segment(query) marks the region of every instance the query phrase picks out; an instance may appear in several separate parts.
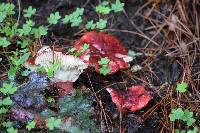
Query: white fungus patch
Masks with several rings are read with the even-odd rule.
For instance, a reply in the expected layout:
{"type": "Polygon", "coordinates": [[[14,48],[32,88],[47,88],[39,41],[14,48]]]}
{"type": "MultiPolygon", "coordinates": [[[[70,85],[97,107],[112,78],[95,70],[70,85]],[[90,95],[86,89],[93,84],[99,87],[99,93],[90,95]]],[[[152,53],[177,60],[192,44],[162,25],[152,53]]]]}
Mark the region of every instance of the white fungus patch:
{"type": "Polygon", "coordinates": [[[68,81],[75,82],[83,71],[85,69],[89,66],[88,65],[84,63],[84,61],[77,57],[70,55],[63,54],[62,52],[52,51],[53,50],[49,47],[47,46],[43,46],[39,51],[35,59],[35,65],[38,67],[42,67],[46,69],[46,70],[52,65],[56,63],[60,64],[59,65],[59,67],[54,73],[54,75],[52,79],[50,79],[54,82],[64,82],[68,81]]]}

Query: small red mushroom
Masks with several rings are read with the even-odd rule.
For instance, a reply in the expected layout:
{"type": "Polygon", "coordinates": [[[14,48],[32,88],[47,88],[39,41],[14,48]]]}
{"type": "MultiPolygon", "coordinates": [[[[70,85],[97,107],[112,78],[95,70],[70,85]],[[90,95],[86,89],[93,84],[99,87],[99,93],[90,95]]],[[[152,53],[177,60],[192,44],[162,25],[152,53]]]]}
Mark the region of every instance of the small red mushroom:
{"type": "Polygon", "coordinates": [[[144,86],[140,85],[136,85],[138,86],[133,86],[126,91],[118,91],[115,89],[111,88],[107,88],[107,90],[110,94],[113,102],[114,102],[118,109],[124,113],[129,110],[132,112],[134,112],[141,109],[141,108],[145,107],[152,98],[148,91],[145,90],[144,86]]]}
{"type": "Polygon", "coordinates": [[[90,45],[90,46],[81,56],[81,57],[83,60],[85,56],[90,55],[89,62],[89,64],[94,65],[97,72],[99,72],[99,70],[100,66],[98,62],[101,58],[105,58],[105,57],[109,58],[110,61],[108,65],[110,72],[107,74],[112,74],[123,68],[127,68],[129,66],[128,62],[130,62],[133,58],[127,55],[127,51],[126,50],[122,45],[122,44],[118,39],[111,35],[102,32],[98,32],[92,31],[87,33],[83,36],[77,41],[76,40],[75,45],[74,47],[80,52],[82,47],[85,43],[90,45]]]}

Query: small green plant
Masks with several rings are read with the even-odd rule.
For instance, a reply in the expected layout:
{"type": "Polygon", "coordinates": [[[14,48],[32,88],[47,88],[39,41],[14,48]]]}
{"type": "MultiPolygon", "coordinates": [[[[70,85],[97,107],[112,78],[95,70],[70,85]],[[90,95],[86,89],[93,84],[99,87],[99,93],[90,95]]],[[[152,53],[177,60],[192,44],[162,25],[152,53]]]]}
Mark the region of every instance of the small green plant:
{"type": "Polygon", "coordinates": [[[9,70],[8,71],[8,77],[10,80],[14,80],[14,78],[18,70],[19,71],[21,67],[21,66],[29,57],[31,53],[30,52],[26,53],[24,53],[19,59],[18,55],[19,57],[19,52],[17,51],[13,53],[15,54],[14,55],[10,57],[10,59],[12,63],[12,65],[11,65],[9,70]]]}
{"type": "MultiPolygon", "coordinates": [[[[97,13],[103,14],[106,15],[110,13],[112,11],[116,12],[114,13],[122,11],[124,6],[124,3],[121,3],[120,0],[116,0],[115,3],[110,3],[107,1],[103,1],[101,4],[97,5],[95,9],[97,13]]],[[[93,20],[89,21],[85,24],[85,28],[89,30],[97,29],[101,30],[105,28],[106,28],[107,24],[107,20],[102,19],[100,18],[95,24],[93,20]]]]}
{"type": "Polygon", "coordinates": [[[65,15],[64,20],[63,18],[63,23],[66,24],[70,23],[72,27],[79,26],[82,21],[82,16],[84,12],[84,8],[77,8],[75,11],[68,15],[65,15]]]}
{"type": "Polygon", "coordinates": [[[1,99],[0,100],[0,114],[4,114],[7,113],[9,106],[13,105],[12,104],[12,99],[11,101],[10,96],[7,96],[1,99]]]}
{"type": "Polygon", "coordinates": [[[18,131],[18,130],[12,127],[11,127],[7,129],[7,132],[10,133],[17,133],[18,131]]]}
{"type": "Polygon", "coordinates": [[[182,130],[180,131],[177,129],[175,129],[175,133],[194,133],[198,133],[198,128],[196,127],[192,128],[194,129],[190,129],[186,132],[186,130],[182,130]]]}
{"type": "Polygon", "coordinates": [[[101,30],[105,28],[106,28],[107,24],[107,20],[102,19],[98,19],[100,20],[95,23],[92,21],[94,20],[92,20],[86,23],[88,24],[85,25],[86,29],[97,29],[101,30]]]}
{"type": "Polygon", "coordinates": [[[100,19],[96,24],[96,28],[101,30],[105,28],[107,24],[107,20],[100,19]]]}
{"type": "Polygon", "coordinates": [[[183,83],[179,83],[177,86],[176,90],[180,92],[181,93],[183,93],[187,91],[188,84],[185,82],[181,82],[183,83]]]}
{"type": "Polygon", "coordinates": [[[27,20],[25,24],[23,24],[22,29],[18,29],[19,34],[20,36],[24,36],[29,35],[31,31],[33,26],[35,25],[33,21],[31,20],[27,20]]]}
{"type": "Polygon", "coordinates": [[[2,27],[2,29],[0,29],[0,31],[1,33],[6,35],[8,39],[9,38],[12,38],[17,32],[17,24],[13,24],[13,25],[2,27]]]}
{"type": "Polygon", "coordinates": [[[1,127],[2,125],[5,129],[6,128],[7,133],[17,133],[19,131],[13,127],[13,122],[9,121],[5,121],[1,123],[1,127]]]}
{"type": "Polygon", "coordinates": [[[0,5],[0,9],[1,15],[4,15],[0,17],[3,18],[4,18],[3,21],[8,15],[13,15],[15,13],[14,10],[15,7],[14,4],[10,3],[1,3],[0,5]]]}
{"type": "Polygon", "coordinates": [[[0,13],[0,23],[3,22],[6,17],[6,15],[1,12],[0,13]]]}
{"type": "Polygon", "coordinates": [[[101,58],[99,62],[98,62],[101,67],[99,70],[100,74],[103,74],[104,76],[108,74],[110,71],[109,67],[108,66],[108,65],[110,61],[106,56],[105,58],[101,58]]]}
{"type": "Polygon", "coordinates": [[[103,2],[97,6],[96,7],[96,12],[104,14],[109,14],[111,10],[110,5],[109,7],[109,2],[107,1],[105,1],[103,2]]]}
{"type": "Polygon", "coordinates": [[[86,25],[85,24],[86,29],[91,29],[91,30],[95,29],[96,25],[96,22],[95,24],[93,20],[90,21],[88,21],[86,25]]]}
{"type": "MultiPolygon", "coordinates": [[[[13,95],[17,90],[17,86],[16,88],[12,82],[8,83],[4,83],[2,87],[0,87],[0,91],[2,95],[3,94],[2,98],[0,100],[0,115],[5,114],[8,112],[9,108],[9,107],[13,105],[13,101],[11,99],[11,95],[13,95]]],[[[10,121],[5,121],[1,123],[1,126],[4,126],[2,127],[7,128],[7,132],[10,133],[17,133],[17,129],[15,129],[11,126],[14,124],[10,121]]]]}
{"type": "Polygon", "coordinates": [[[4,114],[7,113],[9,106],[13,105],[12,104],[12,101],[10,97],[10,95],[14,94],[17,90],[17,88],[13,86],[13,85],[12,81],[11,83],[5,83],[4,82],[3,87],[0,88],[0,92],[5,96],[1,99],[0,100],[0,108],[1,106],[0,110],[0,114],[4,114]]]}
{"type": "Polygon", "coordinates": [[[80,54],[84,53],[89,47],[90,45],[86,43],[81,47],[81,49],[80,54]]]}
{"type": "Polygon", "coordinates": [[[31,6],[29,6],[28,9],[23,10],[24,12],[24,17],[28,18],[32,18],[30,17],[36,13],[36,9],[31,6]]]}
{"type": "Polygon", "coordinates": [[[194,128],[187,131],[187,133],[198,133],[198,129],[199,128],[195,127],[194,128]]]}
{"type": "MultiPolygon", "coordinates": [[[[10,68],[8,71],[8,79],[13,80],[17,72],[21,70],[22,65],[26,59],[30,56],[31,53],[29,51],[28,46],[38,39],[42,36],[46,35],[48,30],[47,26],[43,26],[41,25],[37,27],[35,26],[35,22],[31,20],[31,17],[36,13],[36,9],[31,6],[30,6],[26,9],[23,10],[23,15],[25,19],[25,22],[20,25],[18,23],[15,19],[13,15],[15,14],[14,8],[15,8],[14,4],[10,3],[1,3],[0,6],[0,19],[1,23],[0,32],[1,33],[0,40],[0,47],[4,47],[5,52],[9,54],[8,58],[10,59],[10,68]],[[12,44],[13,45],[15,45],[16,44],[21,47],[21,50],[17,49],[14,51],[10,52],[8,46],[12,44]]],[[[58,18],[57,17],[57,13],[54,13],[56,14],[50,15],[50,18],[51,22],[58,18]]]]}
{"type": "Polygon", "coordinates": [[[89,47],[90,45],[86,43],[82,45],[84,46],[81,47],[80,53],[79,50],[78,52],[76,48],[72,48],[68,50],[68,53],[77,57],[81,56],[89,47]]]}
{"type": "Polygon", "coordinates": [[[111,3],[111,7],[110,4],[108,1],[105,1],[103,2],[97,6],[96,7],[96,12],[103,14],[109,14],[111,11],[118,12],[122,11],[124,7],[124,3],[121,3],[120,0],[116,0],[115,3],[111,3]]]}
{"type": "Polygon", "coordinates": [[[59,12],[54,12],[56,13],[51,13],[48,19],[49,24],[57,24],[59,19],[62,17],[60,16],[59,12]]]}
{"type": "Polygon", "coordinates": [[[0,100],[0,106],[8,106],[12,105],[12,101],[9,96],[7,97],[6,97],[0,100]]]}
{"type": "Polygon", "coordinates": [[[17,91],[17,87],[14,87],[12,82],[10,83],[4,83],[2,88],[1,86],[0,88],[0,92],[4,94],[5,95],[11,95],[13,94],[17,91]]]}
{"type": "Polygon", "coordinates": [[[8,112],[8,109],[4,107],[1,107],[0,110],[0,114],[4,114],[8,112]]]}
{"type": "Polygon", "coordinates": [[[56,117],[52,117],[47,119],[46,127],[50,130],[55,130],[53,129],[59,127],[62,122],[61,119],[55,118],[56,117]]]}
{"type": "Polygon", "coordinates": [[[16,61],[16,65],[20,65],[24,63],[29,57],[31,54],[30,52],[24,54],[16,61]]]}
{"type": "Polygon", "coordinates": [[[57,61],[55,62],[51,65],[50,66],[45,68],[46,71],[49,78],[52,78],[54,76],[54,72],[58,70],[59,69],[61,64],[60,63],[62,62],[57,61]]]}
{"type": "Polygon", "coordinates": [[[193,112],[191,112],[187,109],[183,110],[182,108],[178,108],[176,109],[172,109],[171,113],[169,115],[170,121],[174,121],[173,122],[176,120],[180,120],[184,121],[187,125],[188,126],[190,126],[196,121],[193,117],[193,112]]]}
{"type": "Polygon", "coordinates": [[[5,122],[1,123],[2,126],[7,128],[12,127],[13,123],[14,122],[8,121],[3,121],[5,122]]]}
{"type": "Polygon", "coordinates": [[[47,102],[50,103],[55,103],[55,99],[54,98],[49,96],[48,98],[47,96],[47,102]]]}
{"type": "Polygon", "coordinates": [[[42,35],[43,36],[47,35],[48,28],[47,27],[42,25],[42,26],[37,27],[39,28],[33,28],[31,33],[34,34],[34,37],[39,39],[42,35]]]}
{"type": "Polygon", "coordinates": [[[0,40],[0,46],[4,47],[8,47],[11,43],[8,41],[6,37],[1,37],[0,40]]]}
{"type": "Polygon", "coordinates": [[[26,128],[27,129],[30,131],[31,129],[35,128],[35,123],[36,125],[35,121],[31,121],[27,123],[26,128]]]}
{"type": "Polygon", "coordinates": [[[124,6],[124,3],[121,3],[120,0],[116,0],[116,2],[111,4],[111,8],[112,7],[111,9],[115,12],[118,12],[123,10],[124,6]]]}

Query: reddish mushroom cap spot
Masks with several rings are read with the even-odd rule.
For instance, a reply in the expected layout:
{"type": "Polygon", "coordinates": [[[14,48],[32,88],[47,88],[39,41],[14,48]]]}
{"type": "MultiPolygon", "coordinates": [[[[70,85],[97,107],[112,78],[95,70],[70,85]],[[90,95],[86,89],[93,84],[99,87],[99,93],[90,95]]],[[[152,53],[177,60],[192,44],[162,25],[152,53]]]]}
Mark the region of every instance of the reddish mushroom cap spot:
{"type": "Polygon", "coordinates": [[[107,88],[107,91],[110,93],[112,100],[120,111],[125,112],[128,110],[131,110],[129,111],[134,112],[141,109],[141,108],[145,107],[152,98],[148,91],[145,90],[144,86],[139,85],[137,86],[133,86],[126,91],[127,92],[122,91],[118,91],[112,88],[107,88]]]}
{"type": "Polygon", "coordinates": [[[26,61],[25,63],[29,63],[31,65],[35,65],[35,59],[33,57],[29,57],[26,61]]]}
{"type": "Polygon", "coordinates": [[[58,88],[59,94],[59,96],[63,97],[64,96],[72,94],[73,88],[73,82],[67,81],[69,82],[58,82],[54,83],[54,86],[58,88]]]}
{"type": "Polygon", "coordinates": [[[100,65],[99,65],[98,61],[102,58],[108,57],[110,60],[108,66],[110,70],[109,74],[110,74],[114,73],[123,68],[127,68],[129,65],[127,62],[131,61],[132,59],[131,57],[127,56],[127,52],[125,48],[123,47],[121,42],[116,38],[114,36],[101,32],[97,32],[93,31],[87,33],[83,36],[76,42],[74,47],[79,51],[81,51],[82,46],[86,43],[90,45],[90,46],[82,56],[82,58],[87,55],[90,54],[89,63],[90,64],[94,65],[97,72],[99,72],[100,65]]]}

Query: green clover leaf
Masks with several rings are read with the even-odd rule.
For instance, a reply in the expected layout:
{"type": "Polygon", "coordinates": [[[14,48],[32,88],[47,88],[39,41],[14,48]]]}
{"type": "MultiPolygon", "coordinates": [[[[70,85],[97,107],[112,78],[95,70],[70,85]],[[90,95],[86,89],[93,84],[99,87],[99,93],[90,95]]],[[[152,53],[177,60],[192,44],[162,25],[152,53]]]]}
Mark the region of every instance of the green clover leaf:
{"type": "Polygon", "coordinates": [[[184,115],[184,110],[183,112],[182,108],[177,108],[179,109],[172,109],[172,110],[169,116],[170,120],[170,121],[174,121],[178,119],[181,119],[184,115]]]}
{"type": "Polygon", "coordinates": [[[101,30],[105,28],[107,24],[107,20],[100,19],[96,24],[96,28],[101,30]]]}
{"type": "Polygon", "coordinates": [[[4,105],[5,106],[13,105],[12,104],[12,99],[11,101],[10,97],[7,97],[2,100],[0,100],[0,106],[4,105]]]}
{"type": "Polygon", "coordinates": [[[90,45],[86,43],[84,43],[84,44],[81,48],[80,54],[81,53],[82,53],[86,51],[89,47],[90,45]]]}
{"type": "Polygon", "coordinates": [[[109,3],[105,1],[106,2],[104,2],[101,4],[97,6],[96,5],[95,11],[96,9],[96,12],[104,14],[109,14],[111,10],[110,6],[109,8],[109,3]]]}
{"type": "Polygon", "coordinates": [[[6,17],[6,14],[2,12],[0,12],[0,23],[3,22],[6,17]]]}
{"type": "Polygon", "coordinates": [[[48,119],[47,118],[47,122],[46,125],[49,130],[55,130],[53,129],[59,127],[62,122],[61,119],[57,119],[53,117],[52,117],[48,119]]]}
{"type": "Polygon", "coordinates": [[[7,37],[0,37],[0,46],[5,47],[9,46],[11,43],[5,38],[7,37]]]}
{"type": "Polygon", "coordinates": [[[7,132],[10,133],[17,133],[18,131],[19,130],[12,128],[14,127],[11,127],[7,129],[7,132]]]}
{"type": "Polygon", "coordinates": [[[102,66],[99,70],[100,74],[103,74],[104,76],[108,74],[110,71],[109,67],[105,66],[102,66]]]}
{"type": "Polygon", "coordinates": [[[111,5],[111,7],[114,12],[118,12],[123,10],[124,4],[125,3],[121,3],[120,0],[116,0],[116,2],[111,5]]]}
{"type": "Polygon", "coordinates": [[[44,26],[40,26],[37,28],[33,28],[32,33],[34,34],[35,38],[41,38],[39,37],[43,36],[47,35],[48,28],[44,26]]]}
{"type": "MultiPolygon", "coordinates": [[[[0,110],[0,114],[4,114],[8,112],[8,109],[4,107],[1,107],[0,110]]],[[[2,104],[1,101],[0,99],[0,104],[2,104]]]]}
{"type": "Polygon", "coordinates": [[[48,19],[49,24],[57,24],[59,19],[62,17],[60,16],[59,12],[54,12],[56,13],[51,13],[48,19]]]}
{"type": "Polygon", "coordinates": [[[27,123],[26,128],[27,129],[30,131],[31,129],[35,128],[35,123],[36,125],[35,121],[31,121],[27,123]]]}
{"type": "Polygon", "coordinates": [[[0,93],[1,91],[4,95],[9,94],[13,94],[17,91],[17,87],[15,87],[14,88],[13,83],[7,83],[3,84],[3,86],[4,87],[0,88],[0,93]]]}
{"type": "Polygon", "coordinates": [[[36,13],[36,9],[31,6],[29,6],[28,9],[23,10],[25,14],[24,13],[24,17],[30,18],[30,17],[36,13]]]}
{"type": "Polygon", "coordinates": [[[109,61],[108,57],[104,57],[106,58],[101,58],[99,62],[97,62],[101,65],[107,65],[108,64],[110,60],[109,61]]]}
{"type": "Polygon", "coordinates": [[[179,83],[177,86],[176,90],[180,92],[181,93],[183,93],[187,91],[188,84],[185,82],[181,82],[183,83],[179,83]]]}
{"type": "Polygon", "coordinates": [[[9,121],[5,121],[1,124],[3,127],[7,127],[7,128],[12,126],[13,124],[13,122],[9,121]]]}
{"type": "Polygon", "coordinates": [[[95,29],[96,25],[93,21],[92,19],[91,21],[87,22],[86,26],[85,24],[86,29],[91,29],[91,30],[95,29]]]}

